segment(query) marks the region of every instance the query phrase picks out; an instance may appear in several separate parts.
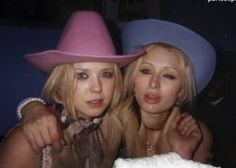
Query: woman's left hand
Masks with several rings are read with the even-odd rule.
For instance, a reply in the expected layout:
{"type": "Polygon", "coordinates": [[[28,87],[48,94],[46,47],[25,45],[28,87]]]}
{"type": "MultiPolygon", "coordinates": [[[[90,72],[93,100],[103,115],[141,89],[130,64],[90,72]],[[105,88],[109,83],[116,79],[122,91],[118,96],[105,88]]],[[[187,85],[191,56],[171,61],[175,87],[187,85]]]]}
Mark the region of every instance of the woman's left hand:
{"type": "Polygon", "coordinates": [[[172,148],[173,152],[177,153],[182,157],[186,159],[192,159],[194,153],[198,147],[202,139],[202,133],[197,121],[189,114],[187,113],[181,113],[181,114],[177,116],[171,124],[168,133],[168,138],[172,148]]]}

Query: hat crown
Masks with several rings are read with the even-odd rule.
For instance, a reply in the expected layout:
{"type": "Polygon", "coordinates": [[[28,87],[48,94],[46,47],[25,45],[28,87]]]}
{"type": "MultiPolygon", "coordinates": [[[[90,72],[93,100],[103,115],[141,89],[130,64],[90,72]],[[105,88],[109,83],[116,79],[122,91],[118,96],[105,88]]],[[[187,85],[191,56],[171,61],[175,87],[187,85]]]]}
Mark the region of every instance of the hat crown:
{"type": "Polygon", "coordinates": [[[92,11],[88,12],[84,11],[80,11],[75,13],[69,18],[69,19],[65,27],[61,37],[58,44],[57,49],[64,52],[67,52],[75,54],[94,55],[98,56],[115,55],[115,50],[111,37],[101,16],[97,14],[98,13],[92,11]]]}

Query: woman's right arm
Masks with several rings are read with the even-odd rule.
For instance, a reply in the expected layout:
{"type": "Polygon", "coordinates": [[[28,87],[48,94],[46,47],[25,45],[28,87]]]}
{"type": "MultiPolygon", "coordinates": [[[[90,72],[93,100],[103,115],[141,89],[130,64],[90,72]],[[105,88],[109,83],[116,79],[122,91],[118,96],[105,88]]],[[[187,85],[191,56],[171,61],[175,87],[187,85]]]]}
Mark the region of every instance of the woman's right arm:
{"type": "Polygon", "coordinates": [[[31,146],[36,152],[40,151],[41,149],[47,145],[53,145],[56,149],[60,150],[62,146],[64,143],[63,137],[61,131],[60,124],[55,113],[50,110],[46,105],[40,102],[35,101],[28,104],[21,109],[21,116],[22,114],[21,123],[23,133],[31,146]]]}
{"type": "Polygon", "coordinates": [[[40,162],[41,152],[35,152],[31,147],[23,134],[22,129],[18,126],[11,130],[6,138],[3,143],[4,145],[2,146],[4,146],[0,153],[0,167],[3,168],[30,168],[34,167],[35,168],[40,168],[40,162]]]}

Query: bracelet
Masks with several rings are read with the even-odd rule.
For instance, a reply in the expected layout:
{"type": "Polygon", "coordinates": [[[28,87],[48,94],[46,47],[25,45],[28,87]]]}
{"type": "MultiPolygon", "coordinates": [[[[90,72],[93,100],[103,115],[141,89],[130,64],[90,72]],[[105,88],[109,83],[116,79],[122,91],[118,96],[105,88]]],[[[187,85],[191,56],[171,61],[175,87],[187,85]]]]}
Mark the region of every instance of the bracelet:
{"type": "Polygon", "coordinates": [[[44,104],[46,104],[46,103],[43,99],[34,97],[31,97],[29,98],[24,99],[18,104],[17,109],[17,115],[18,119],[21,119],[22,117],[21,111],[22,109],[23,108],[27,105],[32,102],[40,102],[44,104]]]}

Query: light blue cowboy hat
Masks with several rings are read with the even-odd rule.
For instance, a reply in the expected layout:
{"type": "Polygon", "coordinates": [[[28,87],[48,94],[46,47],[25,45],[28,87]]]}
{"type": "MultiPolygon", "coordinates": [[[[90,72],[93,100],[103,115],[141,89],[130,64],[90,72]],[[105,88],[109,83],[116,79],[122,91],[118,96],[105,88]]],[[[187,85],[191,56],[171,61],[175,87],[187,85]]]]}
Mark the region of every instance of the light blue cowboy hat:
{"type": "Polygon", "coordinates": [[[126,23],[122,28],[122,40],[123,50],[124,54],[134,51],[137,47],[145,45],[149,43],[156,42],[161,42],[170,44],[177,47],[183,51],[189,58],[192,64],[194,76],[198,93],[200,93],[211,79],[213,75],[215,70],[216,58],[216,54],[215,50],[211,44],[201,36],[187,28],[182,26],[178,24],[167,21],[154,19],[146,19],[142,20],[137,20],[126,23]]]}

